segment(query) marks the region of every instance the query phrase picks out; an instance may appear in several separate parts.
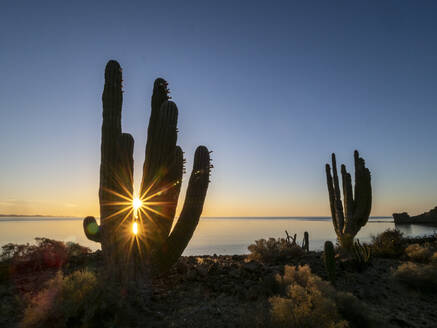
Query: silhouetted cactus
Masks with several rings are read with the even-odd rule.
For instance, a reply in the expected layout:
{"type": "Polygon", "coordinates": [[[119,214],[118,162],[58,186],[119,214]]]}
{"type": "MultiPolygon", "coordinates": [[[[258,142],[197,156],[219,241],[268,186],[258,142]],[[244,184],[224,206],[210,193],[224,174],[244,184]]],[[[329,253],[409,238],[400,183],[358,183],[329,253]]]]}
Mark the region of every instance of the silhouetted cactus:
{"type": "Polygon", "coordinates": [[[334,246],[332,242],[328,241],[326,241],[324,245],[324,250],[323,257],[326,271],[328,276],[328,280],[333,284],[335,284],[336,276],[336,268],[335,255],[334,246]]]}
{"type": "Polygon", "coordinates": [[[302,248],[307,252],[309,251],[309,235],[307,231],[305,231],[304,234],[304,236],[302,244],[302,248]]]}
{"type": "Polygon", "coordinates": [[[363,225],[367,223],[370,213],[372,200],[371,181],[370,171],[366,168],[364,159],[360,157],[358,151],[354,151],[355,177],[355,189],[353,194],[352,189],[351,175],[346,170],[345,165],[341,165],[341,170],[343,186],[344,208],[344,212],[341,198],[337,170],[335,154],[332,154],[332,166],[333,176],[331,176],[331,167],[326,163],[326,173],[331,212],[334,227],[339,241],[342,246],[347,249],[351,248],[353,244],[353,239],[363,225]]]}
{"type": "Polygon", "coordinates": [[[144,206],[140,209],[137,221],[138,235],[133,235],[131,231],[133,220],[133,139],[130,135],[121,132],[122,91],[122,76],[120,64],[112,60],[107,63],[105,73],[105,84],[102,98],[103,104],[103,115],[99,195],[101,220],[100,227],[93,217],[86,217],[83,223],[86,236],[91,240],[101,243],[106,264],[120,267],[119,271],[129,271],[129,280],[145,268],[160,272],[167,270],[181,255],[192,236],[201,214],[209,182],[210,170],[210,153],[206,147],[200,146],[196,149],[192,174],[189,181],[184,205],[180,216],[172,232],[170,233],[174,218],[184,170],[183,152],[180,147],[176,146],[178,110],[176,104],[169,100],[167,83],[162,77],[155,80],[152,98],[152,109],[149,124],[143,175],[140,193],[140,198],[144,206]],[[123,265],[135,263],[124,268],[123,265]]]}
{"type": "Polygon", "coordinates": [[[371,256],[371,248],[367,245],[363,245],[359,242],[359,238],[353,244],[353,249],[354,259],[357,266],[359,270],[363,270],[364,269],[370,264],[371,256]]]}

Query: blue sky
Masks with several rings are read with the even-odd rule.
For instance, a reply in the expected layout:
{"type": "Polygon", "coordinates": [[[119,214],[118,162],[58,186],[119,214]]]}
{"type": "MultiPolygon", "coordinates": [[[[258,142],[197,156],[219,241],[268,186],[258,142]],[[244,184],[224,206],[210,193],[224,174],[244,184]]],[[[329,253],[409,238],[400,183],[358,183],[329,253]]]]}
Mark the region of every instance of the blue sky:
{"type": "Polygon", "coordinates": [[[123,67],[124,83],[123,129],[135,137],[135,175],[138,188],[143,160],[152,86],[155,78],[161,76],[169,81],[173,99],[179,106],[179,144],[184,148],[189,174],[195,147],[201,143],[213,150],[214,168],[204,214],[210,216],[273,216],[330,215],[323,167],[333,153],[352,170],[353,149],[358,149],[372,172],[374,202],[372,215],[389,215],[395,211],[421,212],[437,205],[437,140],[436,136],[437,72],[437,3],[430,1],[263,1],[159,1],[99,1],[3,1],[0,9],[0,70],[3,76],[0,83],[0,213],[72,215],[98,215],[98,178],[100,154],[101,100],[104,66],[109,59],[117,59],[123,67]]]}

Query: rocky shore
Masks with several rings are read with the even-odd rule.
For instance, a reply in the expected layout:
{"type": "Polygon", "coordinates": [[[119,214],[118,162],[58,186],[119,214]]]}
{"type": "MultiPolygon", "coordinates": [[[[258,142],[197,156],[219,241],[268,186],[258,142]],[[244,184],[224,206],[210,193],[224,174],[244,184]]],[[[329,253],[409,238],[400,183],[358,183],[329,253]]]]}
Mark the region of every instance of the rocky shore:
{"type": "Polygon", "coordinates": [[[393,216],[396,225],[397,224],[428,224],[437,225],[437,207],[435,207],[435,208],[429,211],[419,215],[415,216],[411,216],[407,213],[406,212],[400,213],[394,213],[393,216]]]}
{"type": "MultiPolygon", "coordinates": [[[[128,327],[262,327],[263,317],[268,315],[270,307],[269,298],[278,293],[276,277],[283,274],[285,265],[298,266],[309,265],[311,272],[325,280],[327,276],[324,265],[322,252],[308,252],[297,258],[288,258],[266,263],[251,260],[248,256],[233,255],[195,256],[181,257],[176,265],[166,274],[153,280],[153,291],[146,309],[138,309],[132,325],[125,323],[128,327]]],[[[366,307],[373,319],[373,324],[362,325],[362,327],[433,327],[437,321],[435,306],[437,302],[437,294],[412,289],[393,279],[393,271],[408,260],[404,257],[394,258],[383,258],[375,256],[368,268],[360,272],[354,269],[349,262],[337,258],[337,277],[335,287],[338,291],[350,292],[358,298],[366,307]]],[[[44,286],[43,282],[56,274],[55,269],[41,272],[25,274],[20,277],[15,276],[10,280],[3,280],[0,289],[2,317],[0,323],[2,327],[17,327],[23,312],[18,308],[13,308],[18,295],[35,294],[35,290],[44,286]]],[[[63,266],[64,275],[82,268],[97,272],[102,264],[101,251],[82,256],[73,263],[63,266]]],[[[411,239],[407,243],[436,243],[436,236],[425,239],[411,239]]]]}

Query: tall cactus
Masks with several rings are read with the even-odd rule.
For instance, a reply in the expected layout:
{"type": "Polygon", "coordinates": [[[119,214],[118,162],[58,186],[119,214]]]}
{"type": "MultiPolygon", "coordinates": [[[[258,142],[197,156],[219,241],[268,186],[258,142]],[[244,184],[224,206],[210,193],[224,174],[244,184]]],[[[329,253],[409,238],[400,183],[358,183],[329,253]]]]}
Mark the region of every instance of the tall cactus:
{"type": "Polygon", "coordinates": [[[365,162],[363,158],[359,157],[359,153],[355,150],[354,154],[355,174],[355,188],[353,193],[352,188],[351,176],[346,170],[345,165],[341,165],[342,182],[344,202],[344,211],[341,199],[337,170],[335,154],[332,154],[332,170],[333,174],[331,177],[331,167],[326,163],[326,172],[331,212],[335,230],[340,243],[345,249],[350,249],[353,244],[353,239],[361,228],[367,223],[370,214],[372,201],[371,178],[369,169],[365,167],[365,162]]]}
{"type": "Polygon", "coordinates": [[[117,61],[112,60],[107,63],[105,73],[105,84],[102,98],[103,106],[103,114],[99,195],[100,205],[101,225],[99,227],[94,217],[86,217],[83,223],[86,236],[93,241],[101,243],[106,264],[116,269],[121,279],[133,277],[146,271],[162,272],[168,269],[179,257],[185,249],[197,226],[203,207],[209,182],[210,170],[210,153],[205,146],[199,146],[195,153],[193,169],[188,186],[184,205],[179,219],[171,232],[181,185],[184,168],[183,152],[180,147],[176,146],[178,109],[175,103],[169,100],[167,83],[162,77],[155,80],[152,98],[152,109],[149,124],[143,175],[139,197],[143,205],[138,212],[138,219],[134,218],[133,197],[133,139],[130,135],[121,132],[122,91],[122,77],[121,68],[117,61]],[[138,234],[134,235],[131,228],[134,220],[138,227],[138,234]]]}

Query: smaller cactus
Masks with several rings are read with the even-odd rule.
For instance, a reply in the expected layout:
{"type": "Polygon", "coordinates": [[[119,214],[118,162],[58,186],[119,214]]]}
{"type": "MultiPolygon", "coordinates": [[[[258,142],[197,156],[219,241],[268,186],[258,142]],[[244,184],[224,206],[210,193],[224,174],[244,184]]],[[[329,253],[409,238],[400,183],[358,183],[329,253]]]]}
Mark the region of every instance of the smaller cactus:
{"type": "Polygon", "coordinates": [[[336,268],[335,255],[334,246],[332,242],[328,241],[326,241],[324,245],[324,252],[323,257],[326,271],[328,276],[328,280],[333,284],[335,284],[336,276],[336,268]]]}
{"type": "Polygon", "coordinates": [[[371,257],[371,248],[367,245],[361,245],[361,244],[358,238],[354,243],[353,246],[353,251],[355,263],[357,264],[359,270],[365,269],[370,263],[371,257]]]}
{"type": "Polygon", "coordinates": [[[306,230],[304,233],[304,236],[302,244],[302,248],[307,252],[309,252],[309,234],[306,230]]]}
{"type": "Polygon", "coordinates": [[[341,165],[342,182],[344,207],[342,203],[336,161],[335,153],[332,154],[332,176],[330,164],[326,164],[326,174],[331,212],[334,228],[341,246],[346,250],[350,250],[353,245],[353,239],[361,228],[367,223],[371,210],[372,198],[371,177],[369,169],[365,167],[365,163],[364,159],[360,157],[358,151],[355,150],[354,154],[355,176],[355,186],[353,191],[351,175],[347,171],[345,165],[341,165]]]}

